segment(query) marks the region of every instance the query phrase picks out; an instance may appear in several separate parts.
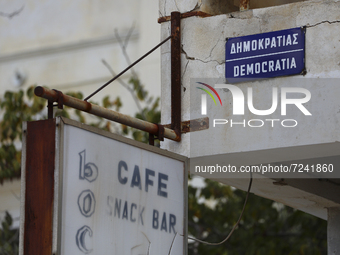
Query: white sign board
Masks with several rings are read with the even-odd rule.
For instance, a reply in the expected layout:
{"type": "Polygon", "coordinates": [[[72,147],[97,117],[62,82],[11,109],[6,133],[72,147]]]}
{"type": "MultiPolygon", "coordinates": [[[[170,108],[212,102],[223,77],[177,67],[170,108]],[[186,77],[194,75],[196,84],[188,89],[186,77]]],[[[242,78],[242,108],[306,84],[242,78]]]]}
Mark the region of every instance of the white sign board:
{"type": "Polygon", "coordinates": [[[55,201],[59,201],[59,206],[55,206],[54,229],[54,238],[53,249],[59,254],[81,255],[86,254],[112,254],[151,255],[186,254],[186,181],[185,158],[148,145],[140,143],[88,127],[80,128],[75,123],[61,119],[62,126],[59,130],[61,138],[59,168],[56,173],[59,184],[59,192],[55,192],[55,201]]]}

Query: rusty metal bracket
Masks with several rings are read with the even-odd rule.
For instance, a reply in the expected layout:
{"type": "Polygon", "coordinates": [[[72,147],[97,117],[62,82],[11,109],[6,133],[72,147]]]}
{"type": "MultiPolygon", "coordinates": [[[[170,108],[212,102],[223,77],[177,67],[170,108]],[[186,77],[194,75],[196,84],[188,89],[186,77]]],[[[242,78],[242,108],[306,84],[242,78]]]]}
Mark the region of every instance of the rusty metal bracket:
{"type": "MultiPolygon", "coordinates": [[[[181,19],[183,19],[191,17],[199,17],[203,18],[210,17],[213,15],[200,11],[191,11],[189,12],[181,13],[181,19]]],[[[163,16],[158,19],[158,23],[160,23],[167,22],[171,20],[171,16],[163,16]]]]}
{"type": "Polygon", "coordinates": [[[240,0],[240,11],[242,11],[249,10],[250,2],[250,0],[240,0]]]}
{"type": "Polygon", "coordinates": [[[149,134],[149,145],[150,145],[154,146],[154,142],[155,138],[154,140],[154,135],[150,133],[149,134]]]}
{"type": "Polygon", "coordinates": [[[159,124],[157,124],[158,128],[157,138],[161,141],[164,141],[164,133],[165,129],[163,125],[159,124]]]}
{"type": "Polygon", "coordinates": [[[56,100],[58,108],[59,109],[63,109],[64,101],[63,93],[61,91],[54,89],[53,89],[57,94],[57,102],[56,100]]]}
{"type": "MultiPolygon", "coordinates": [[[[164,126],[160,124],[155,124],[158,126],[158,130],[156,136],[160,142],[161,141],[165,141],[164,140],[165,127],[164,126]]],[[[149,134],[149,145],[150,145],[154,146],[155,136],[156,135],[151,134],[150,132],[149,134]]]]}
{"type": "Polygon", "coordinates": [[[48,119],[53,119],[53,109],[55,106],[58,106],[59,109],[63,109],[63,103],[64,105],[63,97],[63,93],[61,91],[54,89],[53,89],[57,94],[57,101],[56,99],[57,104],[58,105],[56,105],[52,102],[55,102],[53,101],[48,100],[48,107],[47,105],[48,111],[48,119]]]}
{"type": "MultiPolygon", "coordinates": [[[[186,133],[198,131],[209,129],[209,119],[208,117],[204,117],[204,118],[195,119],[181,122],[181,133],[186,133]]],[[[170,128],[171,126],[171,124],[168,124],[163,126],[166,128],[170,128]]]]}
{"type": "Polygon", "coordinates": [[[53,101],[48,100],[48,107],[47,105],[48,109],[48,119],[53,119],[53,108],[54,106],[53,101]]]}

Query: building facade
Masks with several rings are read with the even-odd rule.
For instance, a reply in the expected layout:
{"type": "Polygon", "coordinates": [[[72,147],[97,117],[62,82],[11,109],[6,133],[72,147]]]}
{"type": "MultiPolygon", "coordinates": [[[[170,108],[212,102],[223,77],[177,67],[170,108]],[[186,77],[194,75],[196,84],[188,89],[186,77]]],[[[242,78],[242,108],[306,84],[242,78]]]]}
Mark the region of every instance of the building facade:
{"type": "MultiPolygon", "coordinates": [[[[306,1],[241,1],[248,3],[244,11],[235,11],[240,3],[236,1],[174,1],[160,0],[160,11],[165,18],[175,11],[182,13],[181,26],[181,84],[182,122],[205,117],[209,117],[209,127],[204,130],[182,134],[181,143],[167,140],[161,145],[165,149],[190,157],[191,172],[247,191],[250,174],[231,177],[224,172],[215,173],[223,167],[234,166],[237,172],[243,166],[274,166],[300,164],[304,166],[322,163],[335,167],[333,173],[339,170],[339,111],[340,107],[338,99],[340,92],[338,87],[340,50],[339,37],[340,4],[337,0],[325,1],[314,0],[306,1]],[[241,53],[243,47],[247,50],[251,43],[250,51],[256,51],[262,47],[262,41],[268,40],[272,49],[270,53],[265,51],[261,57],[276,56],[282,53],[273,49],[280,43],[278,38],[272,38],[272,31],[290,31],[295,28],[302,31],[305,54],[301,59],[306,68],[297,75],[268,78],[270,60],[253,64],[263,76],[256,80],[245,80],[232,85],[226,78],[226,66],[234,59],[226,58],[233,53],[241,53]],[[285,105],[286,91],[292,88],[301,89],[305,92],[294,98],[304,98],[304,103],[298,107],[285,105]],[[211,95],[206,94],[205,110],[203,114],[202,83],[208,84],[217,91],[216,95],[205,86],[211,95]],[[237,51],[226,52],[228,48],[228,40],[232,39],[239,42],[237,51]],[[209,167],[215,172],[199,172],[202,166],[209,167]],[[242,100],[236,112],[236,92],[242,100]],[[278,109],[269,114],[255,110],[269,110],[278,109]],[[259,39],[243,39],[254,34],[259,39]],[[293,125],[288,126],[286,121],[294,121],[293,125]],[[308,108],[310,114],[300,111],[308,108]],[[214,104],[212,97],[216,99],[214,104]]],[[[253,176],[254,180],[251,192],[257,195],[271,199],[328,220],[328,246],[329,254],[336,254],[339,249],[339,214],[339,175],[326,175],[321,178],[311,174],[311,170],[304,175],[253,176]]],[[[161,49],[162,79],[162,124],[171,123],[171,70],[170,65],[171,51],[169,42],[161,49]]],[[[252,71],[252,65],[244,61],[255,58],[253,55],[243,55],[238,60],[240,64],[235,69],[235,76],[246,78],[252,71]]],[[[166,38],[170,32],[170,19],[162,18],[162,38],[166,38]]],[[[276,66],[277,70],[287,68],[295,68],[294,59],[284,60],[289,66],[276,66]]],[[[282,40],[282,47],[288,44],[282,40]]]]}

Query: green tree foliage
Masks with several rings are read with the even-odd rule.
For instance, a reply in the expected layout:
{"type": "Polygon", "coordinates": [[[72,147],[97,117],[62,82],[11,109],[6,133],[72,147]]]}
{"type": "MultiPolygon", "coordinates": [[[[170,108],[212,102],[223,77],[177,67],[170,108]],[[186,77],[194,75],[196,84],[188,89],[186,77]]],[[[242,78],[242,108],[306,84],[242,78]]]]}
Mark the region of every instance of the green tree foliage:
{"type": "MultiPolygon", "coordinates": [[[[326,221],[267,199],[250,194],[241,222],[228,241],[221,245],[217,246],[211,246],[194,242],[189,242],[189,254],[194,255],[198,254],[203,255],[208,254],[231,255],[237,254],[252,255],[274,254],[276,255],[299,254],[303,255],[318,254],[327,254],[327,226],[326,221]]],[[[246,192],[229,187],[210,180],[206,179],[204,188],[200,189],[189,186],[188,210],[189,212],[189,234],[201,240],[214,243],[222,241],[229,233],[241,213],[246,195],[246,192]],[[213,201],[210,206],[208,201],[213,201]]]]}
{"type": "Polygon", "coordinates": [[[0,185],[5,178],[10,179],[20,177],[21,148],[22,128],[22,121],[30,121],[40,117],[39,115],[44,107],[45,103],[43,99],[34,97],[33,90],[33,86],[25,92],[21,90],[16,92],[7,91],[0,100],[0,112],[3,114],[0,122],[0,185]]]}
{"type": "Polygon", "coordinates": [[[13,220],[11,216],[7,211],[1,224],[0,233],[0,254],[3,255],[13,255],[18,254],[19,248],[18,250],[19,244],[19,230],[17,229],[13,229],[12,226],[13,220]]]}
{"type": "MultiPolygon", "coordinates": [[[[134,95],[135,94],[134,98],[139,101],[144,102],[145,107],[139,106],[139,110],[134,117],[153,123],[160,123],[161,117],[161,113],[159,109],[160,105],[159,106],[159,101],[160,101],[159,97],[155,99],[151,96],[149,94],[144,88],[137,76],[133,76],[128,83],[133,85],[130,89],[134,95]]],[[[136,129],[130,128],[126,126],[123,126],[123,131],[126,136],[131,131],[134,140],[140,141],[144,143],[148,143],[149,139],[149,134],[136,129]]],[[[159,146],[159,141],[156,141],[155,146],[159,146]]]]}
{"type": "MultiPolygon", "coordinates": [[[[16,92],[10,91],[5,92],[3,98],[0,98],[0,113],[2,113],[2,120],[0,117],[0,184],[6,179],[20,178],[21,151],[22,129],[22,123],[25,121],[37,120],[46,118],[47,112],[47,100],[34,96],[34,87],[32,86],[26,91],[20,90],[16,92]]],[[[135,140],[148,143],[148,133],[128,127],[124,125],[117,125],[102,118],[96,117],[96,121],[92,121],[87,123],[85,114],[79,110],[75,110],[65,106],[63,110],[58,110],[55,115],[70,118],[75,118],[79,121],[108,131],[114,131],[117,133],[125,135],[132,135],[135,140]]],[[[145,102],[143,107],[136,113],[135,117],[141,119],[154,123],[159,123],[160,119],[159,98],[149,97],[143,86],[137,77],[130,78],[129,85],[134,96],[141,102],[145,102]]],[[[112,100],[108,95],[102,99],[101,105],[112,110],[119,111],[123,105],[121,99],[118,97],[112,100]]],[[[83,94],[80,92],[68,92],[67,95],[83,100],[83,94]]]]}

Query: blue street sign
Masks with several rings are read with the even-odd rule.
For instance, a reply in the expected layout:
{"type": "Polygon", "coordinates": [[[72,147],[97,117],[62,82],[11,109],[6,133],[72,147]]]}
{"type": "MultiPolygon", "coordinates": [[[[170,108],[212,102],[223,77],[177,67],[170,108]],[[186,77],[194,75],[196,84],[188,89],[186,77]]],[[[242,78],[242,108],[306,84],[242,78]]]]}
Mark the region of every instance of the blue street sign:
{"type": "Polygon", "coordinates": [[[284,30],[260,34],[231,38],[227,39],[226,46],[226,67],[225,71],[226,78],[229,83],[251,80],[298,74],[305,74],[305,29],[300,27],[291,29],[284,30]]]}

